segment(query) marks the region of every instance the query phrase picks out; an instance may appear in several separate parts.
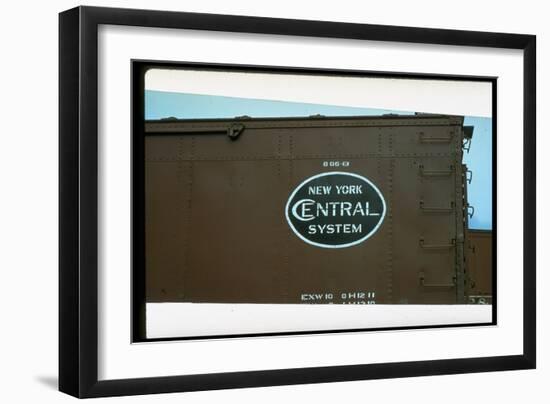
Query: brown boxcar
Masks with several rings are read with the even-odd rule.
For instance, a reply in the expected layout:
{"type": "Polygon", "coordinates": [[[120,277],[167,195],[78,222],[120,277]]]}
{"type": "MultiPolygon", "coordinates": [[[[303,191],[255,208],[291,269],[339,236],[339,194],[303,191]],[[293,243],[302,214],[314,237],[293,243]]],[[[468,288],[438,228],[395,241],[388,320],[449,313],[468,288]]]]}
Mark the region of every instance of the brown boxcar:
{"type": "MultiPolygon", "coordinates": [[[[351,117],[265,118],[240,117],[236,119],[147,121],[145,143],[145,241],[146,302],[417,304],[445,304],[468,303],[469,286],[465,258],[467,199],[463,147],[472,135],[471,127],[463,127],[463,117],[456,116],[418,114],[351,117]]],[[[476,278],[477,291],[486,292],[485,280],[476,278]]]]}

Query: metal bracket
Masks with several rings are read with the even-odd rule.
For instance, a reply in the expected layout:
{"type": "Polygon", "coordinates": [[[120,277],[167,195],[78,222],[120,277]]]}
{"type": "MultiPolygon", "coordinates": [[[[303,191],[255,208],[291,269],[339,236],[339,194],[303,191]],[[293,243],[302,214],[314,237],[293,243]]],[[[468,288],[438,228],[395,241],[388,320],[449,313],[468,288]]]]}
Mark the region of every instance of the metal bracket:
{"type": "Polygon", "coordinates": [[[470,138],[464,138],[462,144],[462,149],[467,152],[468,154],[471,146],[471,143],[472,139],[470,138]]]}
{"type": "Polygon", "coordinates": [[[471,170],[467,169],[466,172],[466,182],[467,180],[468,184],[472,184],[471,183],[473,176],[473,172],[471,170]]]}
{"type": "Polygon", "coordinates": [[[244,125],[239,123],[235,123],[235,124],[230,125],[227,130],[227,134],[231,140],[236,140],[241,134],[244,131],[245,127],[244,125]]]}
{"type": "Polygon", "coordinates": [[[463,129],[463,137],[462,146],[463,150],[467,153],[469,153],[470,148],[473,135],[474,127],[472,126],[464,126],[463,129]]]}
{"type": "Polygon", "coordinates": [[[475,210],[474,206],[468,204],[467,207],[467,213],[469,218],[471,219],[473,216],[475,212],[475,210]]]}

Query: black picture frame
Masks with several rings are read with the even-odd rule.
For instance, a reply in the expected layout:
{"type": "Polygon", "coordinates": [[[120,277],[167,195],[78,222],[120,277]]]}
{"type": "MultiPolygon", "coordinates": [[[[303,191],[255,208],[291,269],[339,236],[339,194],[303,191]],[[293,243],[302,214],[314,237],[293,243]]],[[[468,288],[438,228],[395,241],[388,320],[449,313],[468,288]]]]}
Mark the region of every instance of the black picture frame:
{"type": "Polygon", "coordinates": [[[449,374],[536,368],[536,212],[535,130],[536,114],[536,36],[527,35],[419,28],[207,14],[87,7],[77,7],[60,14],[59,21],[59,233],[59,390],[80,398],[282,385],[449,374]],[[524,205],[523,264],[523,354],[490,357],[322,367],[187,375],[98,381],[98,110],[98,28],[100,24],[300,36],[446,45],[455,45],[523,50],[523,92],[523,201],[524,205]]]}

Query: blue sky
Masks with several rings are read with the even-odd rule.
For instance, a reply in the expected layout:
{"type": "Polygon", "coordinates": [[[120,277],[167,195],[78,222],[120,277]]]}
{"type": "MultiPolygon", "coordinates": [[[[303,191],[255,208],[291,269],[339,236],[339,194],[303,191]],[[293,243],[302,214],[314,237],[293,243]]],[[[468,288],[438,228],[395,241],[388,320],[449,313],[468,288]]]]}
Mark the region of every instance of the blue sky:
{"type": "MultiPolygon", "coordinates": [[[[254,117],[269,117],[306,116],[317,114],[332,116],[351,115],[376,115],[391,113],[409,114],[411,112],[369,108],[362,108],[254,99],[180,93],[145,90],[145,119],[157,119],[171,117],[182,119],[217,118],[232,118],[236,116],[248,115],[254,117]]],[[[491,118],[466,116],[464,124],[474,126],[474,134],[470,151],[464,155],[464,161],[473,173],[472,181],[468,188],[469,203],[475,207],[475,213],[470,222],[470,229],[492,229],[492,122],[491,118]]],[[[438,111],[426,111],[436,113],[438,111]]]]}

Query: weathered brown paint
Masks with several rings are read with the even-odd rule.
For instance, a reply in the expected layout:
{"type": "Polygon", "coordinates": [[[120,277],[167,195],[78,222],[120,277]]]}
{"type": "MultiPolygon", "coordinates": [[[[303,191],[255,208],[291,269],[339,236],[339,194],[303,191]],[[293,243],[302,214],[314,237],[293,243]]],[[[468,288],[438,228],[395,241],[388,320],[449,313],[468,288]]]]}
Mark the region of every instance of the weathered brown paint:
{"type": "Polygon", "coordinates": [[[150,121],[146,123],[145,170],[146,300],[152,302],[313,303],[344,303],[449,304],[466,302],[464,253],[466,200],[462,164],[463,118],[458,116],[418,115],[372,117],[245,119],[223,120],[150,121]],[[351,166],[336,168],[364,176],[377,185],[386,200],[387,212],[384,222],[372,237],[355,246],[341,249],[324,249],[307,244],[293,233],[285,218],[285,205],[291,192],[306,178],[335,169],[322,164],[331,161],[348,161],[351,166]],[[245,128],[235,141],[227,135],[227,129],[236,123],[245,128]],[[333,300],[303,300],[303,295],[324,295],[333,293],[333,300]],[[355,293],[355,299],[342,299],[344,293],[355,293]]]}
{"type": "Polygon", "coordinates": [[[493,286],[492,271],[492,267],[493,253],[492,248],[493,240],[492,231],[480,230],[469,230],[468,235],[467,263],[469,279],[468,286],[469,303],[491,303],[492,299],[492,290],[493,286]]]}

